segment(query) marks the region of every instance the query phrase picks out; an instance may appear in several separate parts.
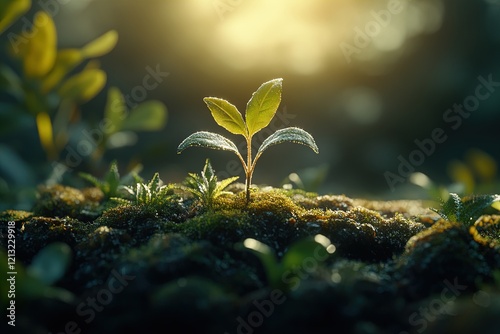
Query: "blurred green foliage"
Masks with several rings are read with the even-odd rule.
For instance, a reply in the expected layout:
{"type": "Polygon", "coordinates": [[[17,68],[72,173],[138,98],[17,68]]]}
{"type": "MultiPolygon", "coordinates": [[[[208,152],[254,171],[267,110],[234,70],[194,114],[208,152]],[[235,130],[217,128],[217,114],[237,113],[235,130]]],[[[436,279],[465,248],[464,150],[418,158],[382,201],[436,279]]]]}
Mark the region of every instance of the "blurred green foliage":
{"type": "Polygon", "coordinates": [[[329,164],[321,164],[321,165],[313,167],[306,168],[302,170],[296,172],[290,173],[286,179],[282,182],[284,188],[290,188],[294,186],[298,189],[303,190],[307,192],[319,192],[320,188],[323,184],[328,174],[329,170],[329,164]]]}
{"type": "Polygon", "coordinates": [[[95,61],[89,61],[79,72],[71,73],[86,60],[102,56],[111,51],[118,41],[118,35],[116,31],[112,30],[79,49],[57,49],[57,33],[53,19],[47,13],[40,11],[35,14],[31,31],[25,30],[21,33],[9,35],[9,51],[16,65],[14,68],[4,65],[0,67],[0,89],[8,93],[12,99],[8,102],[2,104],[5,118],[2,123],[4,132],[15,124],[17,114],[23,112],[27,113],[35,118],[41,145],[50,160],[54,160],[68,142],[69,136],[67,130],[76,106],[90,100],[100,92],[106,83],[106,74],[95,61]]]}
{"type": "Polygon", "coordinates": [[[105,199],[109,200],[110,198],[119,196],[119,191],[120,187],[131,184],[133,180],[136,183],[142,182],[142,178],[137,174],[140,172],[141,166],[136,166],[131,172],[127,174],[123,177],[120,177],[117,162],[113,161],[110,165],[109,171],[105,175],[103,180],[98,179],[92,175],[87,173],[79,173],[79,176],[89,182],[94,186],[98,188],[103,192],[105,199]]]}
{"type": "Polygon", "coordinates": [[[495,160],[492,156],[481,150],[477,149],[472,149],[467,151],[463,160],[453,160],[448,165],[448,175],[452,182],[447,185],[439,184],[430,179],[430,177],[420,172],[414,173],[409,178],[410,182],[423,188],[426,190],[430,198],[437,201],[448,198],[450,192],[463,196],[475,194],[486,194],[497,193],[500,188],[500,178],[498,174],[498,166],[495,160]]]}
{"type": "MultiPolygon", "coordinates": [[[[34,257],[30,265],[25,266],[21,263],[16,263],[15,267],[17,274],[15,277],[15,295],[14,299],[8,298],[9,284],[2,284],[0,287],[0,306],[7,308],[9,300],[15,300],[16,308],[25,303],[43,298],[58,300],[67,303],[71,303],[75,301],[75,296],[68,290],[55,286],[55,283],[62,279],[70,267],[72,260],[72,253],[71,249],[67,244],[60,242],[56,242],[48,245],[40,250],[34,257]]],[[[0,258],[1,262],[0,267],[4,273],[9,271],[6,251],[0,249],[0,258]]]]}
{"type": "Polygon", "coordinates": [[[77,165],[63,170],[90,168],[94,173],[98,170],[106,150],[134,144],[136,138],[131,131],[157,131],[165,126],[168,112],[163,103],[158,101],[146,101],[129,111],[118,87],[111,87],[108,91],[108,99],[104,108],[104,118],[97,126],[86,122],[81,114],[81,106],[96,97],[106,85],[107,77],[96,58],[104,56],[113,50],[118,41],[118,32],[112,29],[79,48],[58,48],[57,30],[53,18],[44,11],[36,12],[32,20],[19,31],[6,31],[21,15],[26,15],[31,6],[31,1],[26,0],[18,1],[11,0],[0,3],[0,33],[4,32],[8,42],[1,46],[7,61],[0,65],[0,135],[12,140],[19,140],[24,143],[34,140],[31,135],[35,130],[38,134],[38,143],[31,142],[29,156],[6,145],[0,143],[0,209],[13,208],[30,209],[34,195],[34,189],[37,184],[61,182],[61,173],[55,173],[54,164],[67,165],[68,152],[63,160],[63,150],[79,145],[86,132],[92,141],[84,153],[79,152],[77,165]],[[89,163],[82,167],[83,155],[89,163]]]}
{"type": "Polygon", "coordinates": [[[264,268],[269,285],[274,288],[287,292],[296,288],[300,284],[300,280],[311,274],[310,269],[311,261],[317,267],[333,254],[336,248],[325,235],[317,234],[317,235],[305,238],[294,243],[290,246],[279,262],[275,253],[272,248],[261,242],[252,238],[247,238],[242,245],[236,246],[241,249],[247,249],[253,252],[260,260],[264,268]]]}

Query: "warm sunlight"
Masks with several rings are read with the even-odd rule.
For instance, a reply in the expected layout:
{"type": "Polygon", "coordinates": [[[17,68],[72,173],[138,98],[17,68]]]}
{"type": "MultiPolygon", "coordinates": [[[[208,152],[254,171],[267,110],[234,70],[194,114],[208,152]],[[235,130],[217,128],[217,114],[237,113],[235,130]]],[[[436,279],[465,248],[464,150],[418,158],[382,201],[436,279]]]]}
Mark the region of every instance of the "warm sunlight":
{"type": "Polygon", "coordinates": [[[373,2],[340,0],[335,1],[317,0],[306,1],[296,0],[275,0],[229,1],[217,0],[211,1],[210,6],[206,1],[198,0],[189,2],[190,7],[186,15],[194,15],[198,24],[207,24],[207,29],[213,29],[213,33],[207,34],[208,51],[233,69],[272,68],[291,71],[300,74],[308,75],[317,73],[329,66],[344,66],[355,58],[366,60],[377,60],[386,53],[400,50],[407,38],[423,33],[433,32],[440,26],[442,11],[441,2],[378,1],[380,5],[374,6],[373,2]]]}

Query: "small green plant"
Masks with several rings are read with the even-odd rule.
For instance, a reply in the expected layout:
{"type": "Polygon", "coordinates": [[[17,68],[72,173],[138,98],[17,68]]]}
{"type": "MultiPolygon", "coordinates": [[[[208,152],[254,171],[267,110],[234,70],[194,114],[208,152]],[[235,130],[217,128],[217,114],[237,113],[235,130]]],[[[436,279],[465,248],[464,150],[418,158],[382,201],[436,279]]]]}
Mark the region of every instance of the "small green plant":
{"type": "Polygon", "coordinates": [[[114,197],[112,199],[120,203],[127,204],[132,204],[156,205],[161,204],[161,202],[173,194],[173,187],[169,185],[163,185],[163,181],[159,178],[159,173],[155,173],[152,178],[147,184],[145,183],[139,182],[134,186],[123,186],[121,187],[128,195],[132,197],[131,199],[118,198],[114,197]]]}
{"type": "Polygon", "coordinates": [[[118,170],[117,162],[113,161],[110,165],[109,170],[102,181],[98,179],[92,175],[87,173],[79,173],[79,176],[92,184],[103,192],[105,199],[109,199],[113,197],[117,197],[119,194],[119,190],[121,186],[132,184],[133,182],[137,183],[142,182],[142,178],[138,174],[142,166],[139,165],[129,173],[122,178],[121,179],[118,170]]]}
{"type": "Polygon", "coordinates": [[[215,173],[210,163],[209,159],[207,159],[204,167],[200,174],[190,173],[184,183],[184,187],[183,188],[192,194],[200,201],[202,205],[208,209],[212,208],[214,200],[220,196],[226,194],[231,194],[228,192],[224,191],[224,189],[239,178],[238,176],[225,179],[219,182],[215,173]]]}
{"type": "Polygon", "coordinates": [[[216,133],[202,131],[194,133],[181,142],[177,150],[178,155],[189,146],[202,147],[233,152],[241,161],[246,177],[245,185],[247,202],[250,202],[250,189],[252,178],[256,163],[264,151],[271,146],[284,142],[291,142],[306,145],[316,153],[320,153],[312,136],[307,132],[299,128],[293,127],[285,128],[277,131],[263,141],[256,154],[252,158],[252,138],[258,132],[269,125],[274,116],[281,101],[282,79],[280,78],[263,83],[253,94],[246,106],[245,119],[235,106],[223,99],[212,97],[205,97],[204,100],[217,124],[234,134],[242,135],[246,139],[247,153],[246,161],[240,153],[236,145],[230,140],[216,133]]]}
{"type": "Polygon", "coordinates": [[[332,244],[328,238],[320,234],[313,236],[294,242],[288,249],[279,263],[275,253],[270,247],[257,240],[250,238],[245,239],[242,245],[237,245],[241,249],[247,249],[252,251],[260,260],[264,268],[268,282],[271,287],[280,289],[283,291],[289,291],[297,288],[300,281],[306,275],[311,273],[307,263],[313,260],[319,263],[323,262],[332,254],[336,251],[336,247],[332,244]]]}
{"type": "Polygon", "coordinates": [[[459,222],[465,224],[473,224],[482,214],[484,210],[496,202],[500,201],[500,195],[476,195],[465,197],[461,199],[456,193],[450,193],[448,199],[442,202],[441,210],[433,209],[432,210],[439,214],[442,218],[452,222],[459,222]]]}

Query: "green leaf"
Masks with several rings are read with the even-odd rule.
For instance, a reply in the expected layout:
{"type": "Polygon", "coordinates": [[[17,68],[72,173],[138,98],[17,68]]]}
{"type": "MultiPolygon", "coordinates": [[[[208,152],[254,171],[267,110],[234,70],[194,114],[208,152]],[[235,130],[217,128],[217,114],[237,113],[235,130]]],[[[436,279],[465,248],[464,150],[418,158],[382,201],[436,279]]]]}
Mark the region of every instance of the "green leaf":
{"type": "Polygon", "coordinates": [[[495,202],[500,201],[500,195],[475,195],[473,196],[467,197],[462,200],[463,205],[463,209],[461,213],[461,223],[473,223],[482,215],[484,210],[489,207],[495,202]]]}
{"type": "Polygon", "coordinates": [[[5,30],[12,24],[22,15],[28,11],[31,6],[31,0],[18,0],[14,1],[4,1],[0,2],[0,35],[5,30]]]}
{"type": "Polygon", "coordinates": [[[269,283],[273,286],[279,285],[279,281],[282,273],[281,266],[278,262],[275,255],[273,250],[265,244],[255,239],[251,238],[244,239],[243,246],[246,248],[254,252],[261,261],[265,270],[269,283]]]}
{"type": "Polygon", "coordinates": [[[99,57],[104,55],[108,53],[116,46],[118,39],[118,34],[116,30],[111,30],[101,36],[90,42],[81,49],[81,52],[84,58],[90,58],[99,57]]]}
{"type": "Polygon", "coordinates": [[[310,237],[296,242],[292,244],[283,257],[282,262],[283,270],[294,270],[294,268],[303,267],[304,263],[307,258],[313,258],[318,264],[327,258],[327,256],[335,251],[335,247],[331,243],[329,239],[324,236],[319,234],[314,237],[310,237]]]}
{"type": "Polygon", "coordinates": [[[269,125],[276,112],[281,100],[282,84],[283,79],[279,78],[267,82],[261,85],[253,94],[247,105],[245,117],[249,135],[252,136],[263,128],[269,125]]]}
{"type": "Polygon", "coordinates": [[[104,115],[106,122],[110,125],[105,127],[106,133],[109,135],[117,132],[121,130],[123,121],[126,117],[127,109],[125,103],[124,97],[120,91],[117,87],[109,87],[108,92],[104,115]]]}
{"type": "Polygon", "coordinates": [[[55,148],[54,143],[53,129],[52,122],[49,115],[45,112],[41,112],[36,115],[36,123],[38,131],[40,142],[41,145],[48,155],[51,156],[54,152],[55,148]]]}
{"type": "Polygon", "coordinates": [[[161,101],[151,100],[140,104],[129,113],[128,117],[123,120],[120,130],[147,131],[154,131],[159,130],[164,127],[167,119],[167,110],[165,106],[161,101]]]}
{"type": "Polygon", "coordinates": [[[105,177],[104,182],[104,187],[107,189],[101,189],[107,198],[113,197],[117,196],[117,192],[118,188],[120,185],[120,177],[116,160],[115,160],[111,162],[110,168],[105,177]]]}
{"type": "Polygon", "coordinates": [[[455,193],[450,193],[448,199],[443,203],[440,211],[434,210],[439,214],[446,220],[454,222],[461,220],[461,214],[463,209],[462,206],[462,202],[459,196],[455,193]]]}
{"type": "Polygon", "coordinates": [[[87,69],[67,79],[59,89],[59,95],[64,98],[74,101],[82,103],[86,102],[99,93],[104,86],[106,81],[106,73],[100,69],[90,68],[92,69],[87,69]]]}
{"type": "Polygon", "coordinates": [[[319,150],[312,136],[307,132],[299,128],[293,127],[282,129],[277,131],[266,139],[259,148],[254,161],[256,161],[261,154],[267,149],[271,146],[285,142],[290,142],[300,144],[307,146],[312,149],[315,153],[319,153],[319,150]]]}
{"type": "Polygon", "coordinates": [[[19,76],[11,67],[4,65],[0,65],[0,88],[5,92],[11,95],[20,101],[24,98],[24,91],[23,84],[19,76]]]}
{"type": "Polygon", "coordinates": [[[94,186],[102,190],[104,183],[102,182],[92,175],[87,173],[81,172],[77,175],[81,178],[87,181],[93,185],[94,186]]]}
{"type": "Polygon", "coordinates": [[[432,209],[434,211],[438,213],[443,219],[453,222],[459,222],[465,224],[469,224],[473,223],[482,215],[483,211],[496,202],[500,202],[500,195],[474,195],[461,199],[456,193],[450,193],[448,199],[442,203],[440,210],[432,209]]]}
{"type": "Polygon", "coordinates": [[[217,185],[217,187],[215,191],[216,195],[216,196],[213,197],[217,197],[223,194],[226,194],[230,192],[224,192],[223,190],[238,179],[239,179],[239,176],[233,176],[235,177],[231,177],[218,182],[217,185]]]}
{"type": "Polygon", "coordinates": [[[157,171],[153,176],[149,183],[148,182],[147,188],[154,191],[159,190],[162,185],[162,181],[159,176],[159,174],[157,171]]]}
{"type": "Polygon", "coordinates": [[[212,97],[204,97],[204,101],[211,112],[212,115],[217,124],[234,134],[240,134],[246,137],[247,135],[247,129],[241,114],[236,107],[227,101],[223,99],[212,97]]]}
{"type": "Polygon", "coordinates": [[[63,78],[73,69],[84,60],[81,53],[79,49],[64,49],[57,52],[55,61],[54,65],[52,69],[42,80],[42,91],[46,93],[58,85],[59,85],[63,78]]]}
{"type": "Polygon", "coordinates": [[[206,159],[206,161],[204,167],[202,171],[202,175],[208,180],[210,180],[214,178],[216,179],[216,176],[212,166],[209,159],[206,159]]]}
{"type": "Polygon", "coordinates": [[[32,31],[27,35],[22,36],[28,40],[26,52],[23,56],[24,66],[24,73],[29,77],[35,77],[40,78],[47,74],[53,67],[56,59],[57,49],[57,35],[55,25],[51,16],[41,10],[35,14],[34,21],[41,23],[34,26],[32,31]]]}
{"type": "Polygon", "coordinates": [[[177,154],[179,154],[184,150],[189,147],[202,147],[211,149],[231,151],[239,156],[240,155],[236,146],[232,141],[218,134],[204,131],[200,131],[193,134],[189,136],[179,145],[177,150],[177,154]]]}
{"type": "Polygon", "coordinates": [[[64,77],[72,70],[83,61],[88,58],[97,57],[104,55],[113,49],[116,44],[118,37],[117,31],[112,30],[93,41],[89,43],[80,50],[78,49],[64,49],[57,52],[55,63],[52,69],[45,78],[43,78],[42,90],[45,92],[49,91],[59,84],[64,77]]]}
{"type": "Polygon", "coordinates": [[[57,242],[49,245],[40,250],[33,260],[31,264],[27,269],[28,274],[37,278],[45,284],[50,285],[61,279],[64,275],[69,267],[71,260],[71,248],[66,244],[61,242],[57,242]]]}

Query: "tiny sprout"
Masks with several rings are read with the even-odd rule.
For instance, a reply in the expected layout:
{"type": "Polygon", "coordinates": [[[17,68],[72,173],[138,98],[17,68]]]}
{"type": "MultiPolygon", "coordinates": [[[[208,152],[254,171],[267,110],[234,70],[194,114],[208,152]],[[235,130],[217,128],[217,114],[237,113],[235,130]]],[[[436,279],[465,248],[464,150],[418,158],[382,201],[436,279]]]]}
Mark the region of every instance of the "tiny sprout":
{"type": "Polygon", "coordinates": [[[173,186],[169,185],[164,185],[162,181],[159,176],[159,173],[155,173],[152,178],[148,183],[137,182],[134,186],[122,186],[121,189],[123,189],[131,199],[127,199],[114,197],[110,199],[112,199],[119,203],[125,204],[129,204],[133,203],[139,205],[156,205],[161,204],[161,202],[173,194],[173,186]]]}
{"type": "Polygon", "coordinates": [[[466,225],[469,225],[475,222],[482,214],[485,209],[491,206],[496,202],[500,202],[500,195],[496,194],[492,195],[476,195],[465,197],[461,199],[456,193],[450,193],[448,198],[446,201],[442,201],[440,210],[431,209],[440,215],[444,219],[453,222],[459,222],[466,225]]]}
{"type": "Polygon", "coordinates": [[[284,142],[291,142],[306,145],[316,153],[320,152],[312,136],[304,130],[294,127],[285,128],[277,131],[264,140],[254,157],[252,157],[252,138],[258,132],[269,125],[274,116],[281,101],[282,79],[278,78],[264,83],[253,94],[247,104],[244,121],[242,115],[234,105],[223,99],[212,97],[205,97],[204,101],[217,124],[234,134],[242,135],[246,139],[247,149],[246,161],[240,153],[236,145],[230,140],[216,133],[202,131],[194,133],[181,142],[177,150],[178,155],[189,146],[202,147],[233,152],[241,161],[246,177],[245,187],[247,203],[250,201],[250,189],[252,178],[256,163],[264,151],[271,146],[284,142]]]}
{"type": "Polygon", "coordinates": [[[207,159],[204,167],[200,174],[189,173],[189,174],[182,188],[188,191],[200,201],[202,205],[208,209],[212,208],[214,200],[223,195],[231,193],[223,190],[226,188],[232,183],[236,181],[239,177],[232,177],[219,181],[210,163],[209,159],[207,159]]]}
{"type": "Polygon", "coordinates": [[[94,186],[100,189],[103,193],[106,199],[117,197],[120,187],[133,183],[138,183],[142,181],[142,178],[138,174],[142,167],[141,165],[136,166],[132,171],[123,177],[120,176],[118,169],[117,162],[113,161],[110,165],[109,170],[102,181],[90,174],[81,172],[79,175],[80,177],[90,183],[94,186]]]}

